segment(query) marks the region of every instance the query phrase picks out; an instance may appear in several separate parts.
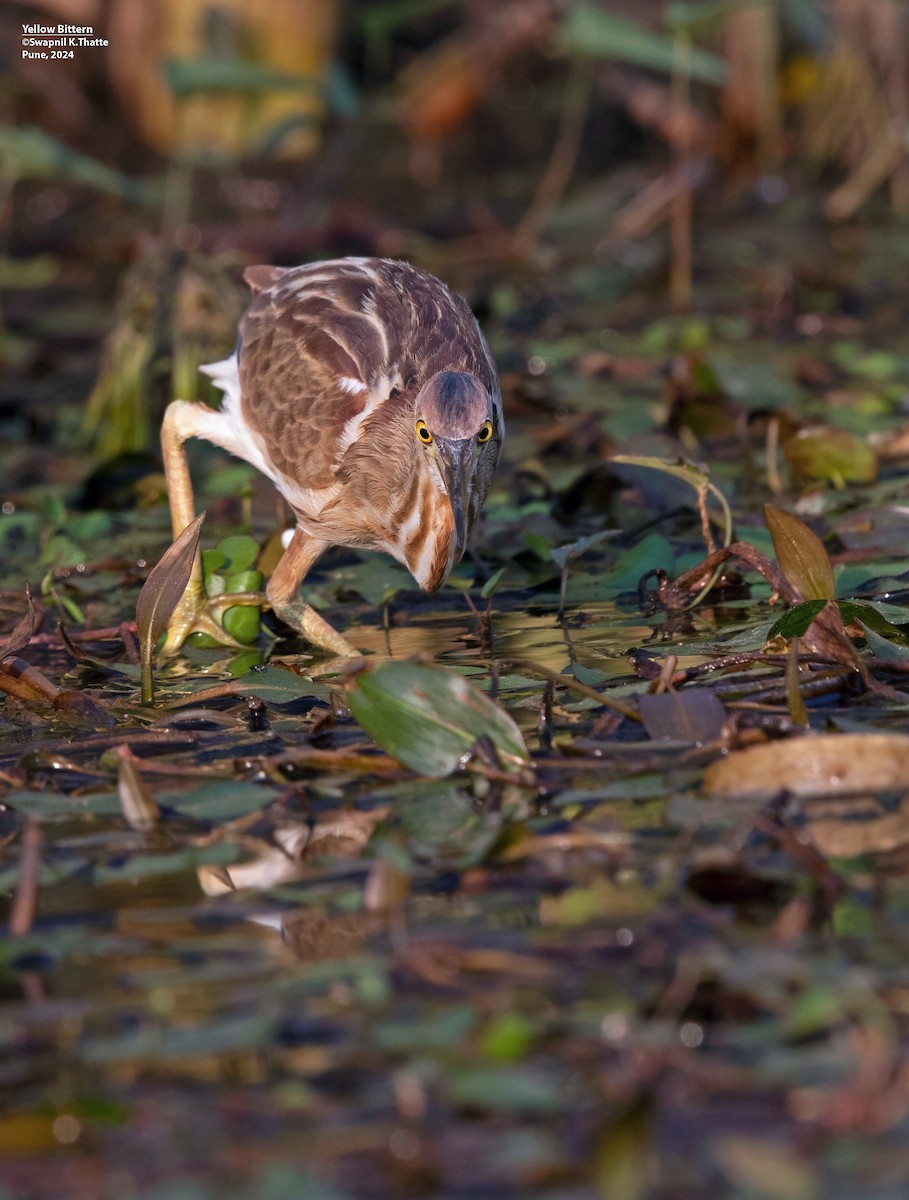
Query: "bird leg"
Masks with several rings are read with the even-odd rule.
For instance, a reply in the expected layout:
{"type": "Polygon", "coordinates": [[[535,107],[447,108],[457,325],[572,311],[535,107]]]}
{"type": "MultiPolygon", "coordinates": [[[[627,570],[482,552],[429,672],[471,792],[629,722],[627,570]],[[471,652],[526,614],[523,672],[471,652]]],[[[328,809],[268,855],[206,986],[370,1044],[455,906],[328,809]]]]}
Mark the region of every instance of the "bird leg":
{"type": "MultiPolygon", "coordinates": [[[[298,526],[288,547],[269,580],[266,593],[268,602],[277,615],[310,642],[339,656],[354,657],[359,653],[309,605],[299,595],[299,586],[307,571],[329,544],[308,535],[298,526]]],[[[176,400],[169,405],[164,416],[161,435],[163,460],[175,539],[195,517],[192,485],[184,444],[189,437],[199,437],[223,445],[221,414],[205,405],[176,400]]],[[[174,655],[191,632],[200,631],[210,634],[223,644],[241,647],[214,619],[212,611],[230,605],[255,602],[257,597],[236,594],[218,597],[213,602],[205,595],[200,552],[196,553],[188,585],[168,623],[162,656],[174,655]]]]}
{"type": "MultiPolygon", "coordinates": [[[[162,454],[171,512],[173,534],[175,539],[195,518],[192,484],[184,444],[192,436],[207,437],[213,419],[217,420],[218,414],[206,405],[177,400],[168,405],[163,421],[161,434],[162,454]]],[[[241,647],[214,618],[204,587],[200,553],[197,549],[189,582],[168,623],[165,641],[160,654],[165,657],[175,655],[191,632],[206,632],[223,644],[241,647]]],[[[243,602],[242,597],[231,597],[231,603],[243,602]]]]}
{"type": "Polygon", "coordinates": [[[282,558],[270,577],[267,587],[267,595],[273,611],[290,626],[312,643],[343,657],[356,657],[360,653],[309,605],[304,602],[299,594],[300,584],[311,566],[330,543],[314,538],[298,526],[282,558]]]}

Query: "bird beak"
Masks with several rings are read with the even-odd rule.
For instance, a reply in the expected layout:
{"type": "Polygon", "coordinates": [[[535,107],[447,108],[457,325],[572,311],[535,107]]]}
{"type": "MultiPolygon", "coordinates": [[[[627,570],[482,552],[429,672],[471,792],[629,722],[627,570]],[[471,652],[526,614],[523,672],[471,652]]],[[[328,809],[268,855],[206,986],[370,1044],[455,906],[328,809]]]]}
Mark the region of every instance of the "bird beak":
{"type": "Polygon", "coordinates": [[[473,460],[474,438],[458,439],[446,439],[438,438],[437,443],[442,475],[452,509],[457,549],[457,560],[461,557],[466,547],[469,532],[468,528],[471,470],[473,460]]]}

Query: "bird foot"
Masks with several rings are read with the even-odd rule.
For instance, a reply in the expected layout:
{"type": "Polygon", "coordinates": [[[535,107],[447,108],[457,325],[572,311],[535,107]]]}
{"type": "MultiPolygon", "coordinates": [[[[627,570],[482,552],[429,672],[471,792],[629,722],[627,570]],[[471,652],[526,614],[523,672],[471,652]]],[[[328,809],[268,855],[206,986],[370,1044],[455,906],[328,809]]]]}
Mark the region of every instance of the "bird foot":
{"type": "Polygon", "coordinates": [[[267,605],[266,596],[256,593],[223,594],[216,597],[208,597],[201,583],[191,580],[167,624],[166,637],[159,654],[163,658],[175,656],[191,633],[201,632],[209,635],[220,644],[233,649],[248,650],[250,646],[237,640],[222,627],[216,616],[228,608],[246,604],[267,605]]]}
{"type": "Polygon", "coordinates": [[[354,647],[309,605],[299,598],[283,602],[273,601],[272,606],[274,612],[288,625],[311,643],[339,657],[351,658],[360,656],[360,652],[354,647]]]}

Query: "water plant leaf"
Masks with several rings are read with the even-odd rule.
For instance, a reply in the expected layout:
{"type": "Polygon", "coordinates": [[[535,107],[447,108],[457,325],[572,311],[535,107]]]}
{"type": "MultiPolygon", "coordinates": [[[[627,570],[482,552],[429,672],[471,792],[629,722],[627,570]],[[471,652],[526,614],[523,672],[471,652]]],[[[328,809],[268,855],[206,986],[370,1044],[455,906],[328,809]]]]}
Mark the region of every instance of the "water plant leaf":
{"type": "Polygon", "coordinates": [[[832,567],[826,551],[819,538],[796,516],[772,505],[764,505],[765,519],[773,542],[775,554],[778,564],[791,585],[806,600],[833,600],[835,596],[835,585],[832,567]]]}
{"type": "Polygon", "coordinates": [[[306,696],[324,700],[329,700],[330,689],[323,684],[316,682],[309,678],[282,667],[269,666],[267,667],[256,667],[234,681],[231,689],[242,695],[254,695],[268,703],[277,704],[288,704],[306,696]]]}
{"type": "Polygon", "coordinates": [[[157,197],[154,189],[110,168],[96,159],[73,150],[65,144],[36,126],[19,126],[0,125],[0,159],[4,176],[13,179],[39,179],[83,184],[125,199],[145,204],[154,203],[157,197]]]}
{"type": "MultiPolygon", "coordinates": [[[[261,625],[261,610],[256,603],[238,605],[227,609],[223,614],[222,623],[224,630],[243,645],[254,643],[258,637],[261,625]]],[[[239,593],[253,593],[261,591],[264,585],[264,577],[259,570],[244,569],[227,577],[225,590],[226,594],[239,593]]]]}
{"type": "Polygon", "coordinates": [[[481,737],[490,739],[506,770],[527,765],[528,757],[520,731],[505,710],[461,676],[445,668],[412,662],[386,662],[357,673],[347,699],[354,716],[380,747],[404,765],[428,777],[443,777],[452,773],[481,737]]]}
{"type": "Polygon", "coordinates": [[[35,631],[37,623],[37,610],[28,583],[26,583],[26,589],[27,612],[18,621],[7,639],[0,647],[0,660],[20,654],[22,650],[26,649],[35,631]]]}
{"type": "MultiPolygon", "coordinates": [[[[575,3],[570,8],[561,30],[560,39],[564,50],[607,58],[645,68],[670,73],[675,66],[676,48],[674,39],[651,31],[643,25],[587,3],[575,3]]],[[[700,49],[688,49],[686,64],[690,78],[707,84],[720,84],[726,79],[727,69],[722,60],[700,49]]]]}
{"type": "Polygon", "coordinates": [[[642,722],[649,737],[653,740],[669,740],[698,745],[717,740],[722,733],[727,714],[724,705],[714,693],[705,689],[694,689],[682,691],[640,696],[638,706],[642,722]]]}
{"type": "Polygon", "coordinates": [[[219,542],[216,550],[222,554],[222,563],[226,560],[229,565],[229,569],[226,573],[232,575],[251,569],[260,552],[259,542],[247,534],[237,534],[226,537],[219,542]]]}
{"type": "Polygon", "coordinates": [[[878,469],[877,455],[865,439],[845,430],[827,426],[814,426],[800,430],[783,443],[783,452],[792,469],[800,476],[807,479],[827,481],[839,487],[849,483],[871,483],[876,478],[878,469]]]}
{"type": "Polygon", "coordinates": [[[902,646],[909,645],[909,626],[904,622],[895,623],[886,616],[884,610],[888,611],[895,616],[909,617],[909,612],[894,605],[884,605],[877,603],[857,601],[838,601],[838,607],[845,623],[857,622],[881,637],[902,646]]]}
{"type": "Polygon", "coordinates": [[[862,623],[862,627],[868,649],[877,657],[883,660],[894,662],[909,660],[909,649],[904,640],[894,641],[878,633],[870,627],[862,623]]]}
{"type": "Polygon", "coordinates": [[[803,637],[816,617],[826,606],[827,601],[822,599],[814,599],[805,601],[794,606],[782,615],[771,627],[767,635],[767,642],[778,636],[787,639],[803,637]]]}
{"type": "Polygon", "coordinates": [[[153,701],[152,657],[156,642],[165,629],[168,621],[185,591],[191,575],[205,514],[204,510],[178,537],[166,551],[148,576],[138,598],[136,609],[136,620],[139,639],[142,671],[142,702],[150,705],[153,701]]]}

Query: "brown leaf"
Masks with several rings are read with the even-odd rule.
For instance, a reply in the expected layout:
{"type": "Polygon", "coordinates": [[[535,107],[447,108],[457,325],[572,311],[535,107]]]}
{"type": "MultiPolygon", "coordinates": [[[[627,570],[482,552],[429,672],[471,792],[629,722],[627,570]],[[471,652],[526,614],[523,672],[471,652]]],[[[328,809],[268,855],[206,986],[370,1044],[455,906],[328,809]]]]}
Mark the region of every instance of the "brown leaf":
{"type": "Polygon", "coordinates": [[[155,645],[183,594],[189,582],[198,545],[202,524],[206,515],[204,510],[176,539],[149,574],[138,598],[136,610],[136,621],[139,640],[143,682],[143,702],[151,703],[151,662],[155,645]]]}
{"type": "Polygon", "coordinates": [[[29,586],[26,582],[26,595],[28,610],[17,623],[3,645],[0,649],[0,660],[7,657],[17,655],[29,645],[38,623],[38,611],[30,592],[29,586]]]}
{"type": "Polygon", "coordinates": [[[772,539],[777,560],[786,578],[804,600],[818,599],[831,600],[835,599],[835,586],[832,567],[826,551],[820,540],[799,518],[788,512],[771,505],[765,505],[764,510],[766,523],[772,539]]]}
{"type": "Polygon", "coordinates": [[[119,761],[118,782],[118,791],[121,808],[124,818],[131,828],[138,830],[148,830],[160,821],[160,810],[156,801],[136,768],[128,746],[122,745],[116,750],[119,761]]]}
{"type": "Polygon", "coordinates": [[[689,691],[673,692],[640,696],[638,702],[641,719],[648,736],[653,740],[660,741],[671,740],[700,745],[720,738],[727,715],[722,703],[713,692],[702,689],[693,689],[689,691]]]}
{"type": "Polygon", "coordinates": [[[909,735],[868,733],[809,736],[748,747],[731,753],[711,764],[704,773],[702,788],[710,796],[732,800],[761,795],[770,796],[783,791],[802,797],[837,795],[861,792],[878,792],[904,788],[909,774],[909,735]]]}

